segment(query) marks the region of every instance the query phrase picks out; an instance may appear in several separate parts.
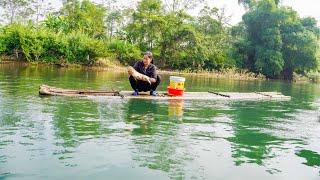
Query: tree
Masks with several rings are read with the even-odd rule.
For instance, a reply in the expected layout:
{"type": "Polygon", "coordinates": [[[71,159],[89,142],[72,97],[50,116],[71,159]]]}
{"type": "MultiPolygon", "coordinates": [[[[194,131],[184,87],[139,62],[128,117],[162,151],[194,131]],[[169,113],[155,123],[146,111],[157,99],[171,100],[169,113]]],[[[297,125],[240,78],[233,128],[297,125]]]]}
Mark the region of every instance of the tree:
{"type": "Polygon", "coordinates": [[[310,18],[301,19],[296,12],[289,8],[281,7],[277,6],[274,0],[262,0],[257,2],[254,8],[250,9],[243,17],[244,27],[240,32],[240,36],[234,35],[234,37],[237,37],[235,42],[233,42],[234,48],[233,54],[239,67],[246,68],[254,72],[261,73],[270,78],[276,78],[281,77],[285,79],[292,80],[294,72],[303,73],[316,68],[318,63],[317,59],[317,55],[319,34],[319,30],[314,19],[310,18]],[[244,29],[246,33],[242,33],[244,29]]]}
{"type": "Polygon", "coordinates": [[[251,41],[248,41],[248,37],[247,28],[244,22],[240,22],[240,23],[232,27],[231,27],[229,31],[232,38],[231,38],[230,42],[232,46],[232,48],[230,48],[230,55],[234,62],[237,67],[241,69],[248,69],[252,71],[254,71],[255,67],[255,61],[254,54],[255,56],[254,50],[254,46],[251,41]]]}
{"type": "Polygon", "coordinates": [[[284,66],[284,62],[281,51],[282,45],[282,41],[279,27],[280,23],[280,19],[278,10],[276,5],[273,0],[265,0],[259,2],[255,9],[246,13],[243,17],[244,22],[247,27],[248,35],[248,41],[254,45],[254,55],[253,53],[254,61],[254,69],[250,69],[253,71],[262,73],[268,77],[273,78],[279,76],[284,66]]]}
{"type": "Polygon", "coordinates": [[[117,29],[121,23],[123,19],[123,17],[120,11],[113,11],[111,12],[107,15],[106,22],[108,32],[110,40],[112,38],[114,33],[117,29]]]}
{"type": "Polygon", "coordinates": [[[77,0],[73,0],[71,1],[66,1],[60,11],[60,15],[57,16],[53,15],[49,15],[45,23],[48,27],[53,29],[56,31],[62,31],[68,33],[74,31],[79,31],[84,33],[92,37],[100,37],[105,35],[104,21],[105,17],[105,9],[100,5],[94,4],[88,0],[81,1],[77,0]]]}
{"type": "Polygon", "coordinates": [[[246,9],[250,9],[251,8],[255,5],[256,1],[257,0],[238,0],[238,4],[243,4],[243,5],[246,9]]]}
{"type": "Polygon", "coordinates": [[[46,16],[49,12],[53,10],[53,8],[51,2],[50,2],[43,0],[33,0],[31,4],[32,7],[34,11],[34,15],[33,20],[34,20],[36,24],[38,24],[40,20],[46,16]]]}
{"type": "Polygon", "coordinates": [[[124,17],[125,10],[123,10],[121,9],[126,7],[124,5],[122,8],[116,0],[102,0],[101,3],[101,5],[105,8],[106,12],[105,25],[106,30],[109,37],[110,42],[111,41],[113,36],[124,27],[124,21],[125,15],[124,17]]]}
{"type": "Polygon", "coordinates": [[[164,23],[165,22],[162,10],[162,5],[160,0],[142,0],[138,5],[137,9],[133,12],[132,17],[132,22],[124,29],[127,33],[127,40],[134,44],[138,44],[141,50],[145,51],[146,50],[153,50],[159,43],[164,23]]]}
{"type": "Polygon", "coordinates": [[[198,40],[199,35],[195,27],[191,24],[186,23],[186,21],[191,21],[191,17],[183,12],[181,11],[176,13],[172,12],[165,16],[166,23],[161,34],[160,50],[161,62],[162,65],[168,67],[178,69],[183,69],[187,68],[192,69],[197,69],[199,65],[201,68],[203,64],[198,62],[201,60],[196,58],[198,44],[198,40]]]}
{"type": "MultiPolygon", "coordinates": [[[[245,8],[249,9],[255,6],[256,4],[257,6],[258,1],[262,1],[260,0],[238,0],[238,4],[243,4],[245,8]]],[[[281,0],[273,0],[276,5],[280,5],[279,4],[281,0]]]]}
{"type": "Polygon", "coordinates": [[[281,8],[281,15],[283,16],[283,20],[280,27],[282,38],[283,44],[282,51],[285,62],[284,67],[282,74],[284,79],[292,80],[293,76],[293,72],[303,73],[308,70],[317,68],[318,64],[316,55],[318,47],[318,40],[317,36],[319,31],[315,19],[310,18],[300,19],[297,13],[291,9],[287,8],[281,8]]]}
{"type": "Polygon", "coordinates": [[[4,12],[4,16],[8,17],[9,21],[10,25],[11,24],[16,21],[23,20],[25,20],[33,14],[35,12],[31,9],[30,4],[34,1],[32,0],[0,0],[0,6],[3,8],[4,12]]]}
{"type": "Polygon", "coordinates": [[[200,50],[199,56],[203,61],[203,69],[208,69],[210,70],[215,69],[219,69],[226,65],[225,62],[227,54],[227,51],[229,43],[229,39],[224,24],[228,24],[227,18],[224,14],[224,9],[220,10],[215,8],[204,7],[201,11],[199,17],[197,18],[195,26],[197,30],[201,35],[199,36],[201,41],[199,44],[199,52],[200,50]]]}
{"type": "Polygon", "coordinates": [[[172,12],[185,11],[190,10],[195,8],[205,0],[163,0],[164,4],[164,9],[168,12],[172,12]]]}

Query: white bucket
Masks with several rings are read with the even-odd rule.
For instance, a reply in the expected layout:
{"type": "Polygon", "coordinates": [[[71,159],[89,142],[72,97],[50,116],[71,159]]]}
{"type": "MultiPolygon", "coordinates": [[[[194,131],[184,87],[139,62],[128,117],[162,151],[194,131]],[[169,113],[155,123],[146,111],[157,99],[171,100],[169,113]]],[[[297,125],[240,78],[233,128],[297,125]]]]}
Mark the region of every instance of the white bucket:
{"type": "Polygon", "coordinates": [[[185,77],[184,79],[184,77],[174,76],[170,76],[170,87],[175,89],[184,90],[185,77]]]}

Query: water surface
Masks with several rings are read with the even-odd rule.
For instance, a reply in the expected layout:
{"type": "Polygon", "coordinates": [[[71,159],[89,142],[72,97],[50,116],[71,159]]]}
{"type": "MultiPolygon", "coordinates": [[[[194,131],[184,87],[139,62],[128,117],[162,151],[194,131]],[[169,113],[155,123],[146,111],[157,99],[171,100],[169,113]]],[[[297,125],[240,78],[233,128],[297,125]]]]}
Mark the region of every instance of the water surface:
{"type": "MultiPolygon", "coordinates": [[[[78,69],[69,69],[40,66],[28,66],[16,64],[0,64],[0,179],[146,179],[298,179],[320,179],[320,84],[294,84],[276,81],[241,81],[192,76],[186,76],[186,91],[237,91],[241,92],[264,91],[278,91],[293,98],[289,101],[170,101],[109,99],[105,97],[78,98],[62,97],[39,97],[38,92],[39,85],[44,84],[66,88],[115,89],[130,90],[127,75],[121,72],[78,69]]],[[[162,75],[163,81],[159,89],[163,91],[168,84],[169,75],[162,75]]]]}

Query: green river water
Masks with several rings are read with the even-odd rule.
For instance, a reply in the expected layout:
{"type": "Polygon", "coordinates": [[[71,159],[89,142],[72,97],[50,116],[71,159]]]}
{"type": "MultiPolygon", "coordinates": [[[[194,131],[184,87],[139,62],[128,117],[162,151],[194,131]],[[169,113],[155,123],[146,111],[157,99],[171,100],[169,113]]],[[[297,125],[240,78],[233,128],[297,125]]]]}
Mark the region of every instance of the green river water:
{"type": "MultiPolygon", "coordinates": [[[[77,89],[112,89],[130,90],[127,75],[123,72],[60,68],[41,66],[28,66],[12,63],[0,65],[0,179],[153,179],[259,179],[320,180],[320,84],[290,83],[275,81],[242,81],[210,78],[199,76],[186,76],[186,91],[231,91],[242,92],[265,91],[278,91],[293,98],[289,101],[170,101],[111,99],[105,97],[74,98],[66,97],[39,97],[38,92],[39,85],[44,84],[59,87],[77,89]]],[[[169,75],[162,75],[163,80],[159,89],[164,91],[168,83],[169,75]]]]}

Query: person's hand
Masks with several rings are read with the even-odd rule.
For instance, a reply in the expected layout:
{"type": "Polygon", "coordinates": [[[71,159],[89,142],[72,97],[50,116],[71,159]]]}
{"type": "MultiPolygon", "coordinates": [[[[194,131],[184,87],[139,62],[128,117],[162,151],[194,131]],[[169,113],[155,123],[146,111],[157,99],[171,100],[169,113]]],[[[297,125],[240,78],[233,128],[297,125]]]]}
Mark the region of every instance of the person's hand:
{"type": "Polygon", "coordinates": [[[127,69],[129,77],[130,76],[135,72],[133,71],[135,71],[133,67],[129,66],[127,69]]]}
{"type": "Polygon", "coordinates": [[[151,83],[155,83],[156,81],[156,79],[155,78],[151,78],[149,79],[151,83]]]}

